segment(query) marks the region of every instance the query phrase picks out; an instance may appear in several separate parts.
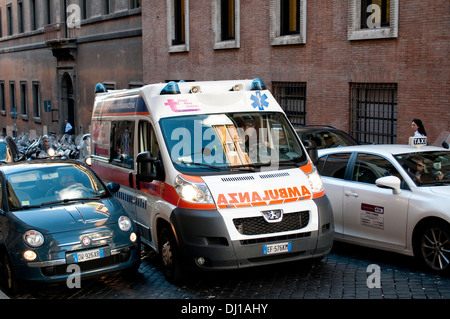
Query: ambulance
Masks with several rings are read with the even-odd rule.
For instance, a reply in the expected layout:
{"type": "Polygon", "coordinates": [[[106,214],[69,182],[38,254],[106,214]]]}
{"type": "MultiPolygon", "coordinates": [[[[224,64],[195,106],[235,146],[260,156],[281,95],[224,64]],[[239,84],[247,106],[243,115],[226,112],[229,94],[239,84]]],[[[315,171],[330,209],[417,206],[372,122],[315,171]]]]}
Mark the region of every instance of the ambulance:
{"type": "Polygon", "coordinates": [[[92,167],[103,180],[120,184],[120,190],[114,194],[139,226],[142,243],[160,253],[167,278],[174,282],[182,280],[188,270],[226,270],[306,259],[320,259],[330,251],[333,243],[334,223],[331,205],[325,194],[322,182],[312,160],[314,152],[308,153],[280,106],[260,79],[235,81],[173,82],[148,85],[135,89],[107,91],[101,83],[97,84],[91,127],[92,149],[92,167]]]}

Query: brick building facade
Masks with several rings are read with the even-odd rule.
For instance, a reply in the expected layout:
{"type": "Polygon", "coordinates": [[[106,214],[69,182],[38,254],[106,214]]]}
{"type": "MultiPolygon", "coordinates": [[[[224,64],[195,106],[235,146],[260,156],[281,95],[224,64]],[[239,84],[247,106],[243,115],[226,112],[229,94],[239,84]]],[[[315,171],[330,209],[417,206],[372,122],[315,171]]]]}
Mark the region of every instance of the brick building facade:
{"type": "Polygon", "coordinates": [[[92,112],[95,84],[102,81],[110,88],[127,88],[142,85],[142,48],[141,9],[139,0],[0,0],[0,135],[13,135],[29,132],[31,137],[53,132],[59,134],[64,133],[64,120],[68,119],[72,123],[76,135],[89,132],[90,119],[92,112]]]}
{"type": "Polygon", "coordinates": [[[422,118],[431,144],[450,132],[449,71],[450,1],[360,0],[335,1],[323,0],[178,0],[162,1],[143,1],[143,54],[144,83],[172,80],[213,80],[261,77],[290,114],[291,122],[302,124],[322,124],[331,125],[350,132],[361,141],[383,143],[405,143],[412,132],[410,126],[412,118],[422,118]]]}
{"type": "Polygon", "coordinates": [[[403,0],[352,0],[340,1],[318,0],[97,0],[0,0],[0,134],[11,135],[29,130],[38,135],[51,131],[61,133],[66,117],[73,122],[77,134],[88,131],[94,96],[93,89],[97,82],[104,82],[107,87],[120,89],[171,80],[208,80],[262,78],[285,109],[293,123],[331,125],[349,132],[362,142],[405,143],[411,134],[411,118],[422,118],[431,143],[447,138],[450,130],[449,81],[450,2],[446,0],[407,1],[403,0]],[[69,26],[76,14],[80,17],[78,26],[69,26]],[[46,101],[51,101],[51,112],[46,112],[46,101]],[[67,10],[74,3],[80,11],[67,10]]]}

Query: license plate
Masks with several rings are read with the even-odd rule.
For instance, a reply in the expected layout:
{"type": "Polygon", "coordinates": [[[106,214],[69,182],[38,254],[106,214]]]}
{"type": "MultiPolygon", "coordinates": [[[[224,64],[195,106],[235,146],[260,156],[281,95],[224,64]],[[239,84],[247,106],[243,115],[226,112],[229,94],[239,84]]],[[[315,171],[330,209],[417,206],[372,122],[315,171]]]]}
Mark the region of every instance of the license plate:
{"type": "Polygon", "coordinates": [[[266,245],[263,246],[263,251],[264,255],[274,254],[286,252],[290,252],[292,249],[292,243],[290,242],[284,242],[286,243],[281,243],[266,245]]]}
{"type": "Polygon", "coordinates": [[[75,263],[88,261],[91,260],[98,259],[104,257],[104,254],[103,249],[97,249],[95,250],[84,251],[82,252],[76,253],[73,255],[74,261],[75,263]]]}

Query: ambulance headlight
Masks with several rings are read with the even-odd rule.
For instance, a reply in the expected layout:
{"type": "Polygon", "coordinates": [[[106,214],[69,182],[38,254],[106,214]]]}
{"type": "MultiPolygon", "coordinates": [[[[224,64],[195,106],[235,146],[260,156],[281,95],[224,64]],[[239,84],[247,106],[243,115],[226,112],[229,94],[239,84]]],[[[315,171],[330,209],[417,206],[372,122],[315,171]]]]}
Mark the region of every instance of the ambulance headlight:
{"type": "Polygon", "coordinates": [[[187,202],[199,204],[213,204],[213,200],[210,192],[205,183],[196,183],[189,181],[178,175],[175,179],[175,188],[180,198],[187,202]]]}
{"type": "Polygon", "coordinates": [[[316,168],[314,166],[313,169],[310,173],[306,174],[311,187],[312,191],[313,194],[318,193],[324,190],[323,184],[320,176],[316,168]]]}

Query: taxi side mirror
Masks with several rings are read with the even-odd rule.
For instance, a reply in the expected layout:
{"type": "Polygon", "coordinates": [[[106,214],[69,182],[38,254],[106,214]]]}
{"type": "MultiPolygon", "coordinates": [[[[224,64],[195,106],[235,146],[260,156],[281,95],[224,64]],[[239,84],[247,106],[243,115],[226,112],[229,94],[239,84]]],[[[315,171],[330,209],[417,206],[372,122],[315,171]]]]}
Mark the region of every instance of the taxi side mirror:
{"type": "Polygon", "coordinates": [[[398,177],[394,176],[386,176],[384,177],[378,178],[375,182],[378,187],[383,188],[389,188],[393,190],[393,194],[397,195],[401,193],[401,187],[400,189],[401,181],[398,177]]]}

